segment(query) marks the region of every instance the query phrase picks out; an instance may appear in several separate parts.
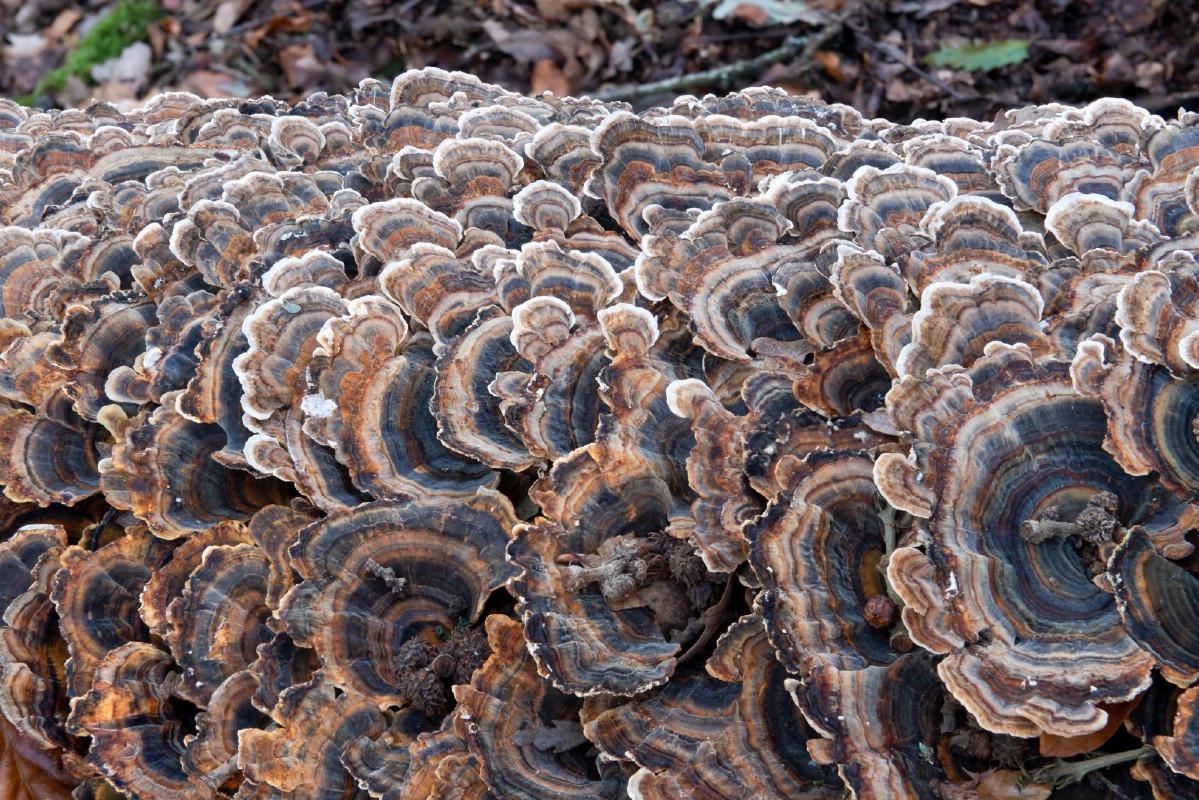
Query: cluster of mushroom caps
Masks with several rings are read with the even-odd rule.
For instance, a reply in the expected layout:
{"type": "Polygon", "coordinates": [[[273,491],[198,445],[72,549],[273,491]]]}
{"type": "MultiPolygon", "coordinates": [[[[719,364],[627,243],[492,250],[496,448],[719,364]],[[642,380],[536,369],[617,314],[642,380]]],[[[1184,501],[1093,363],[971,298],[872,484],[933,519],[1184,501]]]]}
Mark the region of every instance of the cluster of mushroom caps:
{"type": "Polygon", "coordinates": [[[890,798],[1047,797],[1020,769],[1119,742],[1153,746],[1104,773],[1129,796],[1193,797],[1199,789],[1199,568],[1188,532],[1199,525],[1199,115],[1164,120],[1123,101],[1027,108],[986,123],[960,119],[899,125],[763,88],[635,114],[621,104],[517,95],[467,76],[428,69],[295,105],[165,94],[127,115],[108,105],[41,113],[0,102],[0,474],[6,535],[0,547],[0,727],[10,746],[45,767],[64,797],[212,798],[890,798]]]}

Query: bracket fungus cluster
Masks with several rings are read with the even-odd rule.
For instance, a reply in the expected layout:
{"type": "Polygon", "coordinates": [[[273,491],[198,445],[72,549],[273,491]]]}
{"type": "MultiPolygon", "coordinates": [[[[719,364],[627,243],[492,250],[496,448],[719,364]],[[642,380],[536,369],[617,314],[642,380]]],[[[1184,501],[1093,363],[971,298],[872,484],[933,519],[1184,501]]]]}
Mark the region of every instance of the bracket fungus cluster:
{"type": "Polygon", "coordinates": [[[37,778],[37,796],[163,800],[519,798],[1042,798],[1088,773],[1114,797],[1199,797],[1199,562],[1192,553],[1199,506],[1199,115],[1162,119],[1121,100],[1022,109],[986,123],[960,119],[899,125],[763,88],[636,113],[621,103],[525,96],[429,68],[296,104],[164,94],[129,114],[99,102],[82,110],[34,112],[0,100],[0,738],[37,778]]]}

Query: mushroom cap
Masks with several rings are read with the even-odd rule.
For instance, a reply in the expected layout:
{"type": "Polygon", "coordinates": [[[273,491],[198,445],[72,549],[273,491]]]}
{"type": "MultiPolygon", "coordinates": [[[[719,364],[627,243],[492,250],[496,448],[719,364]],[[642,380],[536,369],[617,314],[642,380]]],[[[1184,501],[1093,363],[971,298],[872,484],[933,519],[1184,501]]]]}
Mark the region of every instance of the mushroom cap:
{"type": "Polygon", "coordinates": [[[887,547],[885,523],[878,510],[882,504],[873,480],[873,459],[861,453],[828,451],[811,454],[792,474],[790,492],[768,506],[762,516],[742,528],[750,544],[749,561],[763,587],[754,602],[781,663],[789,670],[805,676],[817,664],[828,663],[843,669],[861,669],[871,665],[887,665],[897,657],[889,642],[889,632],[867,624],[866,606],[869,598],[886,595],[887,587],[877,564],[887,547]]]}
{"type": "Polygon", "coordinates": [[[910,458],[892,452],[879,457],[874,472],[881,493],[891,504],[927,519],[932,539],[928,555],[908,546],[894,551],[888,566],[888,580],[906,604],[902,615],[913,641],[934,652],[947,654],[937,669],[948,690],[990,730],[1026,737],[1044,732],[1067,736],[1092,732],[1105,725],[1107,714],[1097,704],[1131,699],[1148,687],[1153,658],[1137,646],[1121,624],[1113,598],[1093,585],[1077,554],[1061,538],[1034,543],[1021,537],[1020,526],[1055,505],[1068,519],[1097,491],[1114,492],[1122,519],[1135,517],[1148,485],[1124,473],[1101,447],[1107,424],[1101,406],[1075,394],[1064,363],[1033,361],[1027,347],[992,345],[969,371],[952,368],[930,371],[923,382],[904,378],[888,396],[888,409],[899,428],[912,431],[915,444],[910,458]]]}
{"type": "Polygon", "coordinates": [[[351,688],[380,707],[403,704],[405,695],[398,686],[404,668],[395,655],[408,640],[421,639],[434,644],[437,630],[447,631],[477,621],[489,596],[513,574],[502,553],[516,519],[507,498],[482,488],[469,499],[440,496],[409,502],[377,501],[332,514],[301,532],[292,550],[293,565],[304,579],[283,598],[279,613],[296,643],[316,649],[328,678],[351,688]]]}
{"type": "Polygon", "coordinates": [[[557,691],[539,676],[526,646],[520,624],[497,614],[487,618],[488,640],[493,654],[467,685],[454,686],[454,694],[459,703],[453,726],[478,761],[482,777],[497,796],[532,799],[573,793],[596,798],[618,798],[625,789],[618,773],[609,772],[598,780],[590,778],[587,762],[577,745],[586,743],[580,726],[563,706],[580,702],[557,691]]]}
{"type": "Polygon", "coordinates": [[[295,798],[319,798],[344,794],[352,785],[352,779],[341,763],[341,753],[347,744],[363,736],[376,737],[385,730],[384,719],[374,703],[351,688],[334,685],[323,673],[318,673],[310,682],[284,690],[270,717],[279,726],[273,729],[249,729],[240,734],[237,764],[249,781],[270,786],[295,798]]]}
{"type": "Polygon", "coordinates": [[[857,799],[898,797],[935,798],[934,783],[945,780],[944,770],[935,753],[941,736],[940,712],[944,690],[929,659],[924,655],[906,654],[888,666],[875,665],[862,669],[841,669],[830,663],[819,665],[803,683],[790,679],[786,683],[812,727],[828,740],[828,757],[838,765],[838,773],[857,799]]]}

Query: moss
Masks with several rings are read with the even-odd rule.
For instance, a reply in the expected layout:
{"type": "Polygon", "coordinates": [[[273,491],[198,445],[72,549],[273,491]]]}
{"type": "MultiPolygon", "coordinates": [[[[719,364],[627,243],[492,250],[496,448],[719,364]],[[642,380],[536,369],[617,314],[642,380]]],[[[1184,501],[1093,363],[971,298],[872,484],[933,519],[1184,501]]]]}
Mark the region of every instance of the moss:
{"type": "Polygon", "coordinates": [[[90,84],[94,83],[91,76],[92,67],[117,57],[131,44],[148,38],[147,30],[150,24],[163,16],[161,9],[154,0],[121,0],[82,37],[77,46],[68,56],[64,65],[47,73],[39,82],[32,94],[17,100],[29,106],[34,100],[48,92],[57,92],[64,88],[69,77],[75,75],[90,84]]]}

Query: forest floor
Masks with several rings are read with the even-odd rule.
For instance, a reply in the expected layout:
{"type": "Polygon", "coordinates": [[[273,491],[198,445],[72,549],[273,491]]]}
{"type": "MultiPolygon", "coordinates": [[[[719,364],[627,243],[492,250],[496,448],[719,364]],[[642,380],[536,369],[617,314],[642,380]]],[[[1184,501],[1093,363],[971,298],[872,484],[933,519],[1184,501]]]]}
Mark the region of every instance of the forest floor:
{"type": "Polygon", "coordinates": [[[1054,101],[1082,103],[1099,96],[1124,96],[1155,112],[1170,114],[1199,100],[1199,4],[1146,0],[668,0],[654,3],[631,0],[246,0],[0,0],[0,93],[30,105],[74,107],[96,97],[130,106],[157,92],[179,88],[207,97],[269,95],[295,101],[314,91],[348,92],[364,77],[388,79],[407,69],[431,65],[470,72],[514,90],[625,99],[641,108],[670,101],[676,95],[726,91],[768,83],[898,121],[953,116],[988,118],[1004,108],[1054,101]]]}

